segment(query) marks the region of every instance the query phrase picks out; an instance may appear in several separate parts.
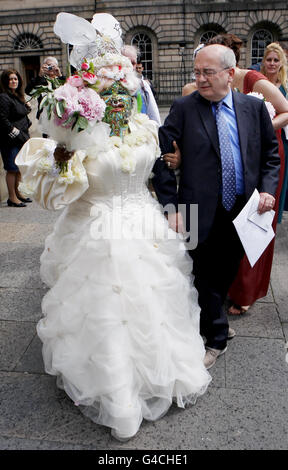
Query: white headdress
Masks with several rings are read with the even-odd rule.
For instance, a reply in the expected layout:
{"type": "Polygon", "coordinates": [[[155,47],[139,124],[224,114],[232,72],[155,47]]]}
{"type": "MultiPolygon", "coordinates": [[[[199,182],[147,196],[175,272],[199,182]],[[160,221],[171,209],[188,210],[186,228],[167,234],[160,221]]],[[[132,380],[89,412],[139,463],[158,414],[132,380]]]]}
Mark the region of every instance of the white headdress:
{"type": "Polygon", "coordinates": [[[120,24],[112,15],[105,13],[98,13],[94,15],[91,23],[83,18],[64,12],[60,12],[57,16],[54,28],[54,33],[60,38],[63,43],[70,44],[74,46],[71,54],[68,53],[70,64],[77,69],[80,70],[84,59],[94,64],[95,72],[101,83],[99,90],[108,87],[114,80],[121,80],[123,84],[132,94],[138,89],[139,83],[133,71],[133,67],[130,60],[121,54],[121,49],[123,45],[122,37],[122,32],[120,24]]]}
{"type": "Polygon", "coordinates": [[[57,16],[54,28],[54,33],[59,36],[62,42],[66,44],[70,44],[74,46],[72,51],[69,57],[69,61],[72,66],[79,69],[84,58],[90,60],[108,52],[116,54],[120,53],[122,45],[122,41],[121,37],[122,33],[121,27],[119,23],[112,15],[104,13],[95,14],[91,23],[83,18],[69,13],[61,12],[57,16]]]}

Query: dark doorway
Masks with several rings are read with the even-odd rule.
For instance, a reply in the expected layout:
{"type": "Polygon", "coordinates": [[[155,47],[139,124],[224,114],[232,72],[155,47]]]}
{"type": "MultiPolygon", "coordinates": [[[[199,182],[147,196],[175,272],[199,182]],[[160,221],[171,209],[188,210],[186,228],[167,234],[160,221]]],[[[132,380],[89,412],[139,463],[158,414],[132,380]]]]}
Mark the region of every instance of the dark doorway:
{"type": "Polygon", "coordinates": [[[31,80],[31,79],[37,76],[39,72],[40,68],[40,57],[38,56],[30,56],[26,57],[22,57],[21,59],[24,67],[25,73],[24,77],[23,77],[25,81],[25,87],[31,80]]]}

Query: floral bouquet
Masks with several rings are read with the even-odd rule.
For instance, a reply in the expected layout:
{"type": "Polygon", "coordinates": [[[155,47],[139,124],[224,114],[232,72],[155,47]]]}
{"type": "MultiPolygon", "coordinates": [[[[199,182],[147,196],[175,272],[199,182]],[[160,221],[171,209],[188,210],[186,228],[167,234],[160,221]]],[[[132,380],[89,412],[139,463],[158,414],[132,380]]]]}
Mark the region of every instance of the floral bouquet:
{"type": "MultiPolygon", "coordinates": [[[[94,72],[94,66],[92,62],[88,63],[84,58],[80,71],[69,77],[63,82],[57,78],[53,79],[47,78],[48,85],[44,86],[37,86],[31,93],[32,98],[42,97],[40,104],[40,110],[45,109],[45,111],[41,117],[41,122],[42,130],[59,143],[62,147],[65,146],[71,153],[79,147],[79,133],[86,130],[90,135],[94,126],[103,119],[105,112],[106,105],[98,93],[98,88],[99,82],[94,72]]],[[[65,166],[59,159],[58,164],[60,171],[64,172],[67,167],[66,154],[65,156],[65,166]]],[[[84,141],[90,142],[85,132],[84,141]]]]}
{"type": "Polygon", "coordinates": [[[91,61],[89,65],[84,58],[80,71],[73,75],[68,77],[64,84],[58,79],[53,79],[47,78],[48,86],[37,86],[31,93],[32,97],[43,96],[40,105],[40,110],[46,107],[48,120],[54,119],[54,123],[59,126],[79,132],[86,129],[91,123],[95,123],[101,121],[104,115],[106,105],[97,92],[98,90],[97,86],[99,82],[94,72],[94,66],[91,61]]]}

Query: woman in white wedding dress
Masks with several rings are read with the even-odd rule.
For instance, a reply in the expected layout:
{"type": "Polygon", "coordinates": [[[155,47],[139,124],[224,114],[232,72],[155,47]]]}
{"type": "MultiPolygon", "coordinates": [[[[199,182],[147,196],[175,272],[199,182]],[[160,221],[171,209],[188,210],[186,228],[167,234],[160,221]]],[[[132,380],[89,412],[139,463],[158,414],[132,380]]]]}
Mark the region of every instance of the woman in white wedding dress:
{"type": "Polygon", "coordinates": [[[45,208],[55,210],[65,208],[55,225],[53,233],[47,237],[41,260],[41,278],[50,289],[43,299],[42,305],[43,317],[37,325],[37,332],[43,343],[43,356],[46,372],[56,376],[58,386],[62,387],[82,412],[97,423],[110,427],[114,436],[122,441],[136,435],[143,419],[156,420],[165,414],[174,400],[180,408],[192,403],[204,393],[211,379],[203,364],[205,350],[199,331],[199,315],[198,296],[191,279],[191,260],[177,234],[170,229],[160,207],[147,188],[147,182],[155,161],[159,156],[157,125],[144,115],[131,110],[132,99],[125,87],[125,82],[115,81],[103,90],[102,97],[110,106],[103,122],[96,125],[92,136],[79,133],[75,141],[78,148],[69,162],[68,173],[60,175],[55,170],[54,160],[58,150],[56,140],[35,138],[29,140],[18,155],[17,160],[25,185],[31,189],[35,200],[45,208]],[[123,113],[125,108],[125,119],[115,120],[111,114],[123,113]]]}

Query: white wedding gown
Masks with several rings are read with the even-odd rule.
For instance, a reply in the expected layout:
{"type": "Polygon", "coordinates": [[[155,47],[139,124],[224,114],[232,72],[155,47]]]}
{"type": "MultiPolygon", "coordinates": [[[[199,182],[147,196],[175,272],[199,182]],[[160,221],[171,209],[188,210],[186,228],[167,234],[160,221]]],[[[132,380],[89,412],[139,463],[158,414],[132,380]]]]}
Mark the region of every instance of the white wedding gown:
{"type": "Polygon", "coordinates": [[[76,153],[74,169],[80,177],[69,183],[59,180],[49,169],[49,161],[56,144],[50,139],[31,139],[25,145],[16,159],[26,186],[32,186],[34,197],[44,208],[57,209],[67,206],[56,223],[53,233],[47,237],[41,260],[41,278],[51,288],[42,301],[43,318],[38,322],[37,331],[43,343],[43,355],[46,372],[58,376],[57,383],[92,421],[111,427],[118,438],[129,438],[137,432],[143,419],[154,420],[162,416],[169,408],[173,400],[181,407],[195,402],[197,397],[204,393],[211,379],[203,364],[205,350],[199,331],[199,317],[198,296],[191,279],[191,260],[178,236],[170,230],[158,204],[148,191],[146,184],[158,152],[157,129],[153,122],[136,115],[130,122],[131,136],[129,145],[121,149],[117,140],[109,138],[109,128],[101,122],[100,137],[91,149],[76,153]]]}

